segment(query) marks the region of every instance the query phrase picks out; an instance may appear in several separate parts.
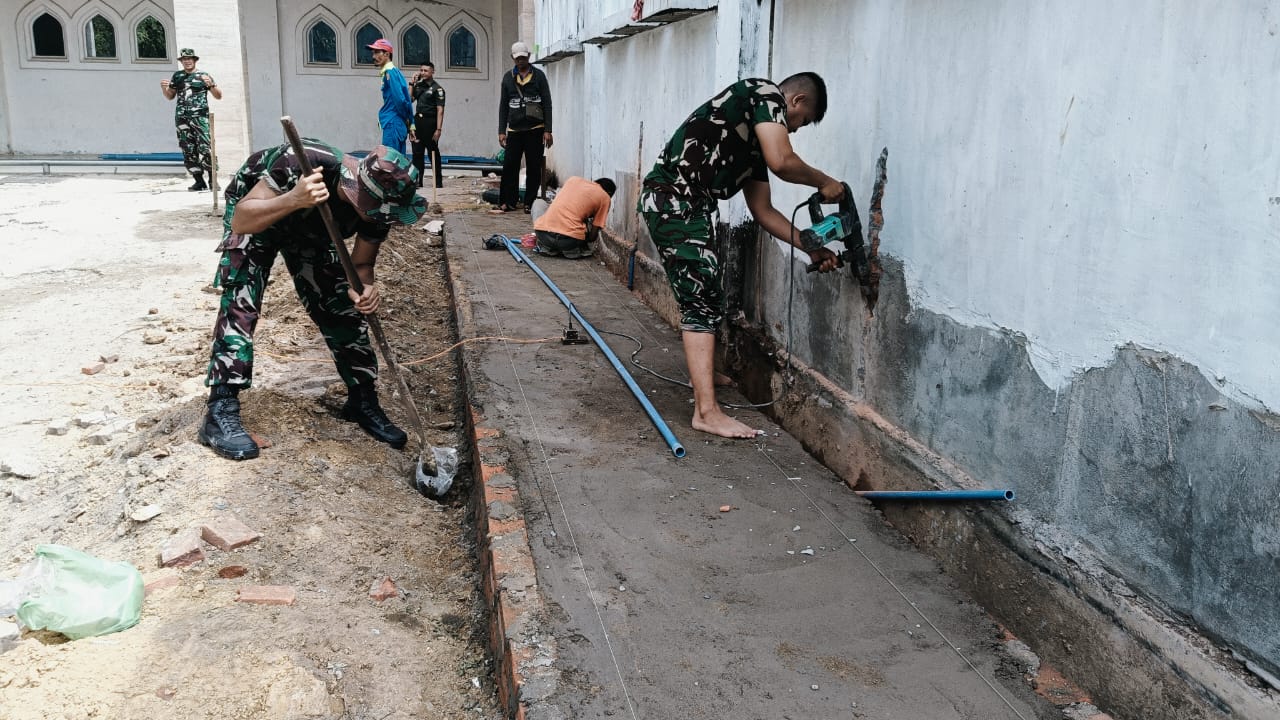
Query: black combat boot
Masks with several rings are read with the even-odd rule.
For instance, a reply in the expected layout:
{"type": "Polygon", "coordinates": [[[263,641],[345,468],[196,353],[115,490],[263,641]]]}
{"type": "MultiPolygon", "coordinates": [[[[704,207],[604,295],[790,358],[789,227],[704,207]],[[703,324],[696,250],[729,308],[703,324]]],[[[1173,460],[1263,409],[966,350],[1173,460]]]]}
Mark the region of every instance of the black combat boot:
{"type": "Polygon", "coordinates": [[[233,460],[239,460],[256,458],[259,454],[259,447],[243,427],[240,418],[240,404],[237,396],[239,387],[227,385],[216,385],[211,388],[205,417],[198,433],[198,437],[201,443],[210,447],[217,454],[233,460]]]}
{"type": "Polygon", "coordinates": [[[406,433],[392,423],[380,406],[377,397],[375,388],[372,383],[362,383],[348,388],[349,396],[342,412],[343,419],[355,422],[374,438],[389,445],[393,448],[400,449],[406,445],[408,439],[406,433]]]}
{"type": "Polygon", "coordinates": [[[192,174],[195,181],[192,185],[187,189],[194,192],[207,190],[210,188],[206,183],[202,171],[193,171],[192,174]]]}

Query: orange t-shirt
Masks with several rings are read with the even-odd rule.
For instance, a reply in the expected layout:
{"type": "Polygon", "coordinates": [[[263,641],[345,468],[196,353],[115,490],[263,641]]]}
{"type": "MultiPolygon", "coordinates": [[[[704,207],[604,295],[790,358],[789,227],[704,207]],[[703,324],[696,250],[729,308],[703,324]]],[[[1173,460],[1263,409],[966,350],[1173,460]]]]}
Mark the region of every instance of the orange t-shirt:
{"type": "Polygon", "coordinates": [[[610,197],[601,186],[594,182],[575,176],[569,178],[555,196],[547,211],[534,222],[534,229],[559,234],[581,240],[586,239],[586,220],[590,217],[595,227],[600,228],[604,226],[610,207],[610,197]]]}

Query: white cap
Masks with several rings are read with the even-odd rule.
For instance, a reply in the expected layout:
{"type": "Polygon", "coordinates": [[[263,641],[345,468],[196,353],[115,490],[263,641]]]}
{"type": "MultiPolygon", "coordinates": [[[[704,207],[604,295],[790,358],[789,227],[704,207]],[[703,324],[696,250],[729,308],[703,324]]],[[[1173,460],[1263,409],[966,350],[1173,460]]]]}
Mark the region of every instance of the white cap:
{"type": "Polygon", "coordinates": [[[513,59],[521,56],[530,57],[531,55],[529,48],[523,41],[516,41],[511,47],[511,56],[513,59]]]}

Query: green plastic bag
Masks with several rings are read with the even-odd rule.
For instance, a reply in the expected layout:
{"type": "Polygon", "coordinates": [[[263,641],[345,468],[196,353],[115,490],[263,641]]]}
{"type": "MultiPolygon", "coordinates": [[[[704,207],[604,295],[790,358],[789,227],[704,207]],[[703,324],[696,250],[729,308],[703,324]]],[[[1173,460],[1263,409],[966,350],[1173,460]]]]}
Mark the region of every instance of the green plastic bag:
{"type": "Polygon", "coordinates": [[[24,627],[33,630],[45,629],[63,634],[72,640],[114,633],[131,627],[139,622],[144,595],[144,585],[141,575],[134,566],[126,562],[108,562],[71,548],[54,544],[37,545],[35,562],[40,581],[33,593],[18,606],[16,616],[24,627]]]}

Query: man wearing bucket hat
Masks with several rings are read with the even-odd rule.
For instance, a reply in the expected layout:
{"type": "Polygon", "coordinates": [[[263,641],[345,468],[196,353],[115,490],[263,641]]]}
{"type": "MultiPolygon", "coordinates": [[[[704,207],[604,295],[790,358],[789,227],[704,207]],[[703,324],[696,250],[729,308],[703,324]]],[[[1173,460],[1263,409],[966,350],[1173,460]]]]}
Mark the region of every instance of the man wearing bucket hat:
{"type": "Polygon", "coordinates": [[[170,79],[161,81],[162,94],[170,101],[176,98],[175,119],[177,137],[187,171],[191,173],[195,181],[188,189],[193,192],[209,189],[203,175],[212,170],[210,135],[208,117],[209,112],[207,96],[211,94],[216,99],[221,99],[222,92],[208,73],[196,70],[196,64],[199,59],[192,48],[182,48],[179,57],[182,69],[173,73],[170,79]]]}
{"type": "Polygon", "coordinates": [[[361,161],[319,140],[304,138],[302,143],[315,172],[304,177],[290,144],[253,152],[232,179],[225,193],[224,233],[218,249],[222,254],[213,285],[222,288],[206,381],[210,389],[207,411],[198,433],[199,440],[221,456],[236,460],[258,457],[259,447],[241,424],[238,393],[251,385],[253,369],[253,336],[269,274],[277,255],[282,255],[300,301],[324,337],[349,394],[341,416],[360,425],[369,435],[398,449],[406,445],[407,435],[385,415],[376,396],[377,361],[369,342],[364,314],[376,312],[380,298],[374,282],[374,267],[380,246],[393,224],[413,224],[426,210],[425,200],[416,195],[417,177],[409,159],[397,151],[380,145],[361,161]],[[352,291],[317,205],[327,204],[342,238],[356,236],[350,255],[365,290],[361,296],[352,291]]]}
{"type": "Polygon", "coordinates": [[[378,65],[381,79],[381,91],[383,102],[378,114],[378,122],[382,133],[381,144],[403,154],[413,113],[408,84],[402,73],[392,62],[393,48],[390,42],[382,37],[366,47],[372,50],[374,63],[378,65]]]}

